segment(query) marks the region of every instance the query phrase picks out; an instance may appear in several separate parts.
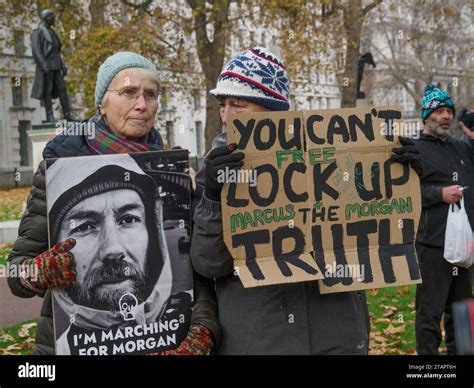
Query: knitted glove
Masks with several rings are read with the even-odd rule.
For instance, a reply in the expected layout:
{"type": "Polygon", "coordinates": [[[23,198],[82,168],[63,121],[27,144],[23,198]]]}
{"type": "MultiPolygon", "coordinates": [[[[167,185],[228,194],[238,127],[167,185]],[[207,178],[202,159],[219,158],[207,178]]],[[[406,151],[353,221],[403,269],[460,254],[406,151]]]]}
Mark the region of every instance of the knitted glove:
{"type": "Polygon", "coordinates": [[[216,201],[220,201],[221,193],[224,182],[219,181],[219,171],[225,172],[226,168],[231,170],[240,168],[243,164],[244,154],[240,152],[238,153],[232,154],[237,148],[237,143],[218,147],[212,150],[207,157],[205,173],[206,178],[205,181],[205,194],[207,198],[216,201]]]}
{"type": "Polygon", "coordinates": [[[393,148],[392,151],[393,153],[390,159],[395,162],[411,166],[416,172],[420,177],[423,172],[423,162],[421,158],[419,150],[416,147],[413,141],[409,138],[399,136],[399,140],[403,147],[393,148]]]}
{"type": "Polygon", "coordinates": [[[207,328],[203,326],[198,324],[191,325],[191,326],[187,336],[181,343],[178,348],[172,350],[168,350],[157,353],[159,355],[174,355],[178,356],[183,355],[210,355],[210,354],[214,347],[214,341],[212,337],[212,333],[207,328]]]}
{"type": "Polygon", "coordinates": [[[52,248],[33,259],[29,259],[31,264],[36,266],[36,273],[37,275],[35,279],[31,278],[28,281],[34,289],[59,288],[68,288],[75,284],[76,276],[76,272],[75,268],[76,264],[73,254],[69,251],[75,246],[76,242],[74,239],[69,239],[61,243],[54,245],[52,248]]]}

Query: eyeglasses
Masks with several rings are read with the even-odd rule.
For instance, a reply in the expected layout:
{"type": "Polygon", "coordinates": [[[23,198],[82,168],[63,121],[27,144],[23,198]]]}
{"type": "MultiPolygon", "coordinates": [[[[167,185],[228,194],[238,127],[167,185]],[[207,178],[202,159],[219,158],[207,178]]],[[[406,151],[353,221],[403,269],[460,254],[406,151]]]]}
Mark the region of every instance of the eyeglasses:
{"type": "Polygon", "coordinates": [[[114,90],[109,89],[106,91],[114,92],[118,94],[121,98],[129,102],[136,102],[142,95],[147,103],[157,103],[158,99],[158,92],[153,90],[147,90],[140,94],[137,89],[131,88],[122,88],[124,89],[114,90]]]}

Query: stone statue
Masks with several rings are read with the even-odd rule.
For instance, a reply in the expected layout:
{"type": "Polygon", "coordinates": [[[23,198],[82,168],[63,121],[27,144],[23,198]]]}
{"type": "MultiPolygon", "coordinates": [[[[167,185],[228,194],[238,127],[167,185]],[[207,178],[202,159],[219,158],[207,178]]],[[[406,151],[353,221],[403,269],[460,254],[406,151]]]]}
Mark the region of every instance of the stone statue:
{"type": "Polygon", "coordinates": [[[36,64],[36,72],[31,97],[38,99],[43,100],[46,112],[46,122],[56,122],[53,112],[52,100],[59,97],[62,109],[63,115],[66,120],[74,120],[71,114],[64,78],[68,72],[61,56],[61,42],[58,36],[51,27],[54,24],[55,16],[53,12],[49,10],[43,10],[41,14],[42,22],[38,29],[33,30],[31,37],[32,51],[36,64]]]}
{"type": "Polygon", "coordinates": [[[361,80],[362,82],[364,68],[365,64],[367,64],[372,65],[375,69],[376,65],[373,58],[371,52],[363,54],[359,59],[358,64],[357,89],[357,99],[361,99],[365,98],[365,93],[360,90],[361,80]]]}

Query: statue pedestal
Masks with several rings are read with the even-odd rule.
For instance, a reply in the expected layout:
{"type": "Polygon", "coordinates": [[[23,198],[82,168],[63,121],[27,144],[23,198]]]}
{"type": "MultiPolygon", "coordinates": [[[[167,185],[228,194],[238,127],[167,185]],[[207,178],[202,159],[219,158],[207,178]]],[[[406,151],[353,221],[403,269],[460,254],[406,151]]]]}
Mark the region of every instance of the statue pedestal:
{"type": "Polygon", "coordinates": [[[365,98],[361,99],[357,99],[356,102],[356,108],[360,108],[369,106],[368,103],[367,99],[365,98]]]}
{"type": "Polygon", "coordinates": [[[30,146],[32,158],[32,163],[33,171],[36,171],[40,162],[43,160],[42,153],[47,143],[55,137],[58,129],[55,123],[46,123],[45,124],[37,125],[32,126],[33,130],[27,131],[28,136],[30,140],[30,146]]]}

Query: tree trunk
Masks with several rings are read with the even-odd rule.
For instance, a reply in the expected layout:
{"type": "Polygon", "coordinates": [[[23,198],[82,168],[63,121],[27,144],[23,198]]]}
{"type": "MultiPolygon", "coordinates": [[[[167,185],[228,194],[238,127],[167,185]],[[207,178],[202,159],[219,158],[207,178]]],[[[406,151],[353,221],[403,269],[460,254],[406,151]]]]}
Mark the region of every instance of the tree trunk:
{"type": "Polygon", "coordinates": [[[196,35],[198,55],[205,78],[206,98],[206,122],[204,134],[205,134],[205,147],[206,153],[211,147],[213,138],[221,132],[221,124],[219,113],[218,105],[214,97],[209,94],[209,91],[215,87],[217,80],[224,63],[226,40],[226,30],[228,22],[230,0],[217,0],[212,3],[212,9],[206,11],[205,5],[207,1],[201,0],[187,0],[193,10],[194,28],[196,35]],[[214,36],[212,42],[207,38],[206,26],[209,22],[213,22],[214,30],[214,36]]]}
{"type": "Polygon", "coordinates": [[[211,149],[212,144],[212,140],[221,132],[222,124],[219,113],[219,107],[215,97],[214,97],[208,93],[208,89],[206,89],[207,94],[206,97],[206,114],[205,137],[205,154],[211,149]]]}
{"type": "Polygon", "coordinates": [[[355,107],[357,95],[357,75],[361,33],[364,16],[362,12],[362,0],[353,0],[348,2],[348,6],[343,13],[343,21],[347,39],[345,61],[345,67],[342,82],[341,105],[342,108],[355,107]]]}
{"type": "Polygon", "coordinates": [[[89,13],[91,17],[91,24],[92,28],[103,27],[104,27],[105,21],[105,10],[107,5],[107,1],[105,0],[91,0],[89,4],[89,13]]]}

